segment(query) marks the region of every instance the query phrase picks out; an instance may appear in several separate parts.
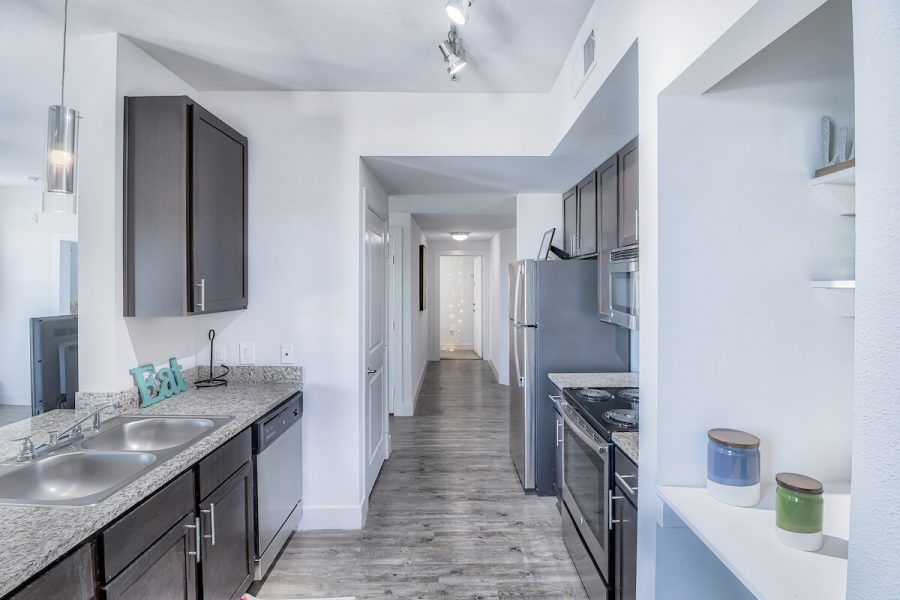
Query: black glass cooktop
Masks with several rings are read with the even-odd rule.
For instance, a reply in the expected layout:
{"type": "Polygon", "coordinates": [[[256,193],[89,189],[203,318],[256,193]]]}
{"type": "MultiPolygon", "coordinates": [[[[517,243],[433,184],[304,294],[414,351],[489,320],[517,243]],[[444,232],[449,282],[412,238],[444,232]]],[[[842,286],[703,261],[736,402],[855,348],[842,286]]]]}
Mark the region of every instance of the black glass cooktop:
{"type": "Polygon", "coordinates": [[[631,432],[638,431],[639,422],[638,413],[639,393],[637,388],[631,387],[612,387],[610,388],[567,388],[563,390],[565,400],[576,409],[601,436],[609,442],[613,432],[631,432]]]}

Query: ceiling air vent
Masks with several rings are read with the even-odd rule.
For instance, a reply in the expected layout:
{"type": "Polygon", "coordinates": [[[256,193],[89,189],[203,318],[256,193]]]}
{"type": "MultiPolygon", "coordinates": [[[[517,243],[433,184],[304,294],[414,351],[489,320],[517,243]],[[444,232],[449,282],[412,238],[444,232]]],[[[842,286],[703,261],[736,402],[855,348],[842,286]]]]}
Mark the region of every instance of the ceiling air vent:
{"type": "Polygon", "coordinates": [[[593,29],[585,36],[580,53],[576,51],[572,61],[572,75],[573,91],[576,96],[595,66],[596,54],[596,43],[595,32],[593,29]]]}
{"type": "Polygon", "coordinates": [[[583,45],[583,52],[582,75],[586,75],[594,62],[595,56],[595,35],[593,29],[589,34],[583,45]]]}

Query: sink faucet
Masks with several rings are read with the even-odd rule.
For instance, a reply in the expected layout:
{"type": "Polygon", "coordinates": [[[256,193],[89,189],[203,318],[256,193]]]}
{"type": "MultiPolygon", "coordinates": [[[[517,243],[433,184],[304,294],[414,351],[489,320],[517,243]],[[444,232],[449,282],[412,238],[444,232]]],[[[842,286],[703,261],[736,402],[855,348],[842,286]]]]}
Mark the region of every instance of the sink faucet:
{"type": "Polygon", "coordinates": [[[29,462],[39,455],[44,454],[83,437],[81,427],[84,422],[92,420],[91,432],[96,433],[100,431],[100,418],[102,411],[108,408],[117,408],[121,407],[121,402],[109,402],[97,406],[88,414],[78,419],[68,428],[61,432],[49,431],[48,441],[36,447],[31,440],[32,435],[12,440],[21,442],[16,462],[21,463],[29,462]]]}

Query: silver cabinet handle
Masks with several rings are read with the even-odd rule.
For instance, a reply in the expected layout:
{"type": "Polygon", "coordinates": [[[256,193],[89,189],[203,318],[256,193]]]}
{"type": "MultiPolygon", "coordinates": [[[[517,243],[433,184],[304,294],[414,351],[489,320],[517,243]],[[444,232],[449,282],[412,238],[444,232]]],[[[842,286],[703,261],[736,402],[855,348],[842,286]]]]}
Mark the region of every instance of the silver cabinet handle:
{"type": "Polygon", "coordinates": [[[608,502],[607,506],[608,524],[608,529],[612,531],[614,523],[615,524],[628,522],[628,520],[621,519],[619,520],[614,520],[612,514],[613,502],[617,500],[623,500],[626,498],[623,496],[613,496],[613,492],[610,490],[608,493],[608,502]]]}
{"type": "Polygon", "coordinates": [[[215,546],[216,542],[215,510],[215,503],[210,503],[210,509],[201,509],[200,513],[209,514],[210,516],[210,527],[211,533],[209,534],[203,535],[203,538],[210,539],[212,546],[215,546]]]}
{"type": "Polygon", "coordinates": [[[635,241],[639,240],[639,210],[635,208],[634,214],[635,212],[635,241]]]}
{"type": "Polygon", "coordinates": [[[367,374],[370,375],[377,373],[375,369],[367,368],[367,374]]]}
{"type": "Polygon", "coordinates": [[[201,563],[201,543],[200,518],[196,517],[193,525],[185,525],[185,528],[193,530],[195,535],[195,551],[188,551],[187,555],[194,556],[197,563],[201,563]]]}
{"type": "Polygon", "coordinates": [[[200,302],[195,304],[196,307],[199,307],[200,311],[203,312],[205,311],[205,278],[201,278],[199,283],[195,284],[195,286],[200,288],[200,302]]]}
{"type": "Polygon", "coordinates": [[[635,477],[634,475],[620,475],[619,473],[615,473],[615,478],[618,484],[627,492],[632,495],[636,495],[638,488],[637,486],[631,487],[624,479],[631,479],[635,477]]]}

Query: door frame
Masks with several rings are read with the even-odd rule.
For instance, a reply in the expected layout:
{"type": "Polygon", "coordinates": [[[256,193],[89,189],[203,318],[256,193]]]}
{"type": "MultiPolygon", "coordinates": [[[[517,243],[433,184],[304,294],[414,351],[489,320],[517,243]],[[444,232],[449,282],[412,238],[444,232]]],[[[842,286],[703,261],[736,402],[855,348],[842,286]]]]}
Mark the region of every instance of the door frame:
{"type": "MultiPolygon", "coordinates": [[[[428,291],[432,298],[429,308],[428,361],[440,361],[440,256],[482,256],[482,348],[490,347],[484,340],[486,330],[491,332],[489,319],[490,311],[485,310],[484,298],[486,294],[485,290],[490,289],[490,269],[484,268],[486,264],[490,264],[490,248],[489,243],[476,242],[458,249],[442,244],[432,244],[429,249],[429,267],[431,275],[431,279],[428,291]]],[[[482,360],[490,361],[482,355],[482,360]]]]}
{"type": "Polygon", "coordinates": [[[389,231],[388,243],[389,247],[389,294],[388,321],[389,325],[388,382],[389,389],[388,408],[388,414],[393,415],[397,406],[403,403],[403,335],[404,331],[403,324],[404,317],[403,310],[403,280],[404,274],[403,251],[404,236],[402,226],[391,226],[388,221],[389,231]]]}

